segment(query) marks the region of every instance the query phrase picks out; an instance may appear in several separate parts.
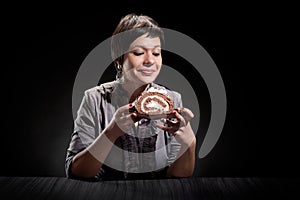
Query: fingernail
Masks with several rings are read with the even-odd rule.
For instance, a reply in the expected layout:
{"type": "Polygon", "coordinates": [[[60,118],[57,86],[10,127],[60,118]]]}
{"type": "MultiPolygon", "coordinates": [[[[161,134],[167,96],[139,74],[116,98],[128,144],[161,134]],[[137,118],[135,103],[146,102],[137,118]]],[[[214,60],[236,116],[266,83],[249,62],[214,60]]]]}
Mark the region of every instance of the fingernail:
{"type": "Polygon", "coordinates": [[[129,107],[132,107],[132,103],[131,104],[130,102],[129,107]]]}
{"type": "Polygon", "coordinates": [[[176,114],[176,111],[173,111],[173,114],[176,114]]]}

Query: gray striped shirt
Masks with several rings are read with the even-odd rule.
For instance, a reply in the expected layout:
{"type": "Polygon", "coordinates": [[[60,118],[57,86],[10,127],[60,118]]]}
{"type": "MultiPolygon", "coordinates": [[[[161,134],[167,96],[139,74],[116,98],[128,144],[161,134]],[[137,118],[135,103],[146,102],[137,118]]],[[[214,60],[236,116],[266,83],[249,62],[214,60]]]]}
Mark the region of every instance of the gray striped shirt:
{"type": "MultiPolygon", "coordinates": [[[[146,173],[158,171],[165,168],[174,162],[177,154],[180,148],[180,144],[175,139],[175,138],[166,132],[156,127],[157,120],[149,120],[141,119],[138,128],[134,127],[123,136],[118,139],[108,155],[97,176],[96,179],[100,180],[104,177],[110,179],[116,175],[112,173],[118,172],[126,177],[127,173],[146,173]]],[[[119,107],[129,103],[129,99],[128,95],[117,81],[112,81],[96,86],[85,91],[82,101],[77,113],[77,116],[74,122],[74,129],[67,152],[65,167],[67,177],[74,177],[71,172],[70,168],[73,158],[76,154],[89,146],[99,135],[110,122],[115,112],[119,107]]],[[[182,103],[181,96],[178,92],[172,91],[162,86],[152,83],[151,86],[166,89],[169,96],[174,102],[174,108],[182,108],[182,103]]]]}

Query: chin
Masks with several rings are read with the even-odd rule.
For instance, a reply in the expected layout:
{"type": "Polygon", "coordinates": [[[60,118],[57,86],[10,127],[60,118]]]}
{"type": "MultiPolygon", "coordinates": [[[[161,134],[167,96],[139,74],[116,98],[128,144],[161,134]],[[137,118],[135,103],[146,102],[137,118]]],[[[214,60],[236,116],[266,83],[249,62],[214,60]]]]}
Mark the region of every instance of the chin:
{"type": "Polygon", "coordinates": [[[139,79],[139,81],[145,84],[151,83],[154,82],[157,76],[137,76],[137,79],[139,79]]]}
{"type": "Polygon", "coordinates": [[[143,79],[139,79],[141,83],[146,84],[148,84],[154,82],[155,79],[153,78],[141,78],[143,79]]]}

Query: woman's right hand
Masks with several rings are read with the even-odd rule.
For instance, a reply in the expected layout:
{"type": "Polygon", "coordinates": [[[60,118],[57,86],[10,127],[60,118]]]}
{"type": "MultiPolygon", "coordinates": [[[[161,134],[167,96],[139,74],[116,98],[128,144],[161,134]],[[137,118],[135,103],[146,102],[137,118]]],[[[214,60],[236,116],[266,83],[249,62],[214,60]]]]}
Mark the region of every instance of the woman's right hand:
{"type": "Polygon", "coordinates": [[[114,114],[112,119],[107,128],[109,130],[113,132],[118,137],[129,131],[132,126],[138,119],[138,117],[136,113],[134,112],[129,112],[129,110],[132,106],[132,104],[128,104],[118,108],[114,114]]]}

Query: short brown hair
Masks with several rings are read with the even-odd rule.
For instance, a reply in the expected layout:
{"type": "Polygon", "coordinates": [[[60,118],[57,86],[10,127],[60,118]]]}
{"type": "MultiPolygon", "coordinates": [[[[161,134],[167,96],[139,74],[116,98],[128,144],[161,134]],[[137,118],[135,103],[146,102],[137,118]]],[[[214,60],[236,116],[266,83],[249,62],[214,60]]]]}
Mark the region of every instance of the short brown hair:
{"type": "Polygon", "coordinates": [[[122,18],[114,31],[112,35],[111,44],[111,52],[112,56],[115,66],[122,65],[124,60],[123,55],[128,49],[130,44],[137,38],[147,33],[149,37],[159,37],[162,47],[164,46],[164,35],[163,30],[159,27],[157,22],[149,16],[145,15],[139,15],[132,13],[127,15],[122,18]],[[126,33],[118,34],[122,32],[126,33]]]}

